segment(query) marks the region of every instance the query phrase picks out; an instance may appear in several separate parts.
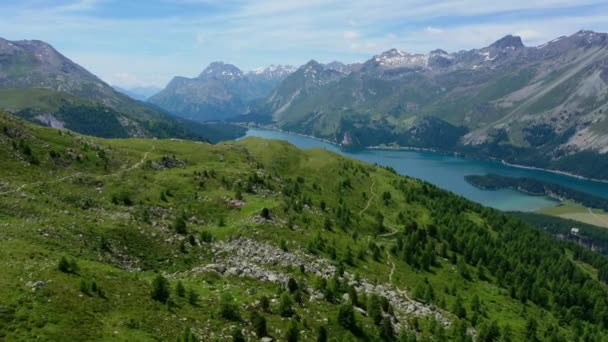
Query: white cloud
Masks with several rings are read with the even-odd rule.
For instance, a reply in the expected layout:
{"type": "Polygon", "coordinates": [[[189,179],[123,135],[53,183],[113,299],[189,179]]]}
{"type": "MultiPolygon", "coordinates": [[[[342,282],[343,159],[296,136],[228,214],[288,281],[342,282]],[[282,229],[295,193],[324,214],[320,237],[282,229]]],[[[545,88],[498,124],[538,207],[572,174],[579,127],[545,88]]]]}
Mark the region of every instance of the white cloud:
{"type": "Polygon", "coordinates": [[[354,31],[345,31],[343,34],[344,39],[349,40],[353,40],[359,38],[359,33],[354,31]]]}
{"type": "MultiPolygon", "coordinates": [[[[60,10],[55,6],[33,6],[1,3],[0,7],[6,15],[0,23],[0,32],[8,39],[42,39],[52,44],[67,56],[108,80],[162,85],[175,75],[195,76],[212,60],[226,60],[246,70],[259,65],[286,63],[298,65],[314,58],[321,61],[340,60],[347,62],[360,61],[393,47],[412,52],[427,52],[438,47],[450,51],[480,47],[489,44],[507,34],[520,34],[527,45],[537,45],[562,35],[569,35],[582,28],[608,31],[608,12],[582,13],[572,12],[568,17],[543,15],[540,10],[602,3],[606,0],[546,0],[540,1],[518,0],[495,2],[483,0],[442,1],[436,0],[377,0],[373,2],[362,0],[343,1],[335,0],[290,1],[282,0],[179,0],[187,6],[215,6],[223,9],[210,15],[192,13],[143,15],[95,16],[96,9],[106,6],[118,6],[117,0],[81,0],[71,2],[60,10]],[[499,17],[492,21],[483,16],[534,10],[535,18],[499,17]],[[117,76],[125,74],[135,76],[136,80],[117,76]],[[470,19],[463,23],[462,14],[470,19]]],[[[38,4],[49,0],[35,0],[32,4],[38,4]]],[[[170,0],[156,0],[172,4],[170,0]]]]}
{"type": "Polygon", "coordinates": [[[95,9],[101,2],[100,0],[78,0],[65,5],[62,5],[55,8],[56,12],[71,12],[90,11],[95,9]]]}
{"type": "Polygon", "coordinates": [[[441,34],[445,31],[443,29],[436,27],[432,26],[428,26],[425,28],[425,32],[432,34],[441,34]]]}

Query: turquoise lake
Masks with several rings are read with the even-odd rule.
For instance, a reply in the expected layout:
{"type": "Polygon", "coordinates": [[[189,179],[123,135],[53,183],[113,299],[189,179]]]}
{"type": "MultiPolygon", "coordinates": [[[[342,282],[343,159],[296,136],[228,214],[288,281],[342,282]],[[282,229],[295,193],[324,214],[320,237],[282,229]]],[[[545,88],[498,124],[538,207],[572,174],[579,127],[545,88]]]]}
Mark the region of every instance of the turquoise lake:
{"type": "Polygon", "coordinates": [[[425,180],[445,189],[482,204],[502,210],[532,211],[555,205],[555,200],[542,196],[533,196],[512,190],[487,191],[476,188],[467,183],[464,179],[465,175],[493,173],[506,176],[521,177],[531,177],[559,184],[604,197],[608,197],[608,183],[591,181],[545,171],[525,169],[504,165],[497,162],[472,159],[434,152],[398,150],[363,150],[352,152],[343,151],[337,146],[314,138],[271,130],[261,129],[248,129],[246,137],[252,136],[264,138],[285,140],[302,149],[315,148],[323,148],[340,154],[367,162],[391,167],[401,174],[425,180]]]}

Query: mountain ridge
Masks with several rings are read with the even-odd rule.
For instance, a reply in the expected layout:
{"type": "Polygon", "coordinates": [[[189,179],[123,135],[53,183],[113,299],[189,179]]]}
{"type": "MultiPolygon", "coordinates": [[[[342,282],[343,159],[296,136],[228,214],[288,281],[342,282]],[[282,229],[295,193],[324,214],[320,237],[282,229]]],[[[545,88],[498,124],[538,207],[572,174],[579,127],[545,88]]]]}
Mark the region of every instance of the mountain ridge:
{"type": "MultiPolygon", "coordinates": [[[[608,175],[600,166],[583,171],[579,165],[593,157],[601,162],[597,165],[608,165],[608,119],[608,34],[582,30],[567,37],[558,38],[536,47],[526,47],[519,36],[508,35],[485,47],[450,53],[437,49],[427,54],[411,54],[394,48],[374,56],[362,64],[361,69],[313,87],[286,78],[265,101],[257,101],[250,111],[253,122],[262,117],[270,118],[278,128],[315,136],[338,143],[344,141],[361,142],[355,147],[386,146],[405,146],[443,149],[476,157],[500,159],[510,163],[571,172],[587,177],[607,179],[608,175]],[[430,132],[436,128],[447,133],[445,143],[440,135],[418,135],[431,122],[430,132]],[[291,94],[278,98],[273,94],[291,94]]],[[[248,122],[246,114],[240,120],[248,122]]]]}
{"type": "Polygon", "coordinates": [[[105,82],[59,52],[48,43],[38,40],[29,40],[11,41],[0,38],[0,106],[16,114],[34,121],[78,130],[84,133],[109,137],[144,137],[200,139],[208,139],[212,140],[238,137],[240,134],[224,134],[212,127],[197,124],[173,117],[165,111],[133,99],[117,91],[105,82]],[[210,137],[205,137],[207,129],[210,137]]]}
{"type": "Polygon", "coordinates": [[[180,76],[174,77],[163,90],[151,97],[148,101],[178,116],[197,121],[212,121],[221,120],[247,113],[249,109],[249,102],[266,97],[278,83],[294,71],[293,67],[286,65],[273,65],[244,72],[234,65],[222,62],[212,62],[197,77],[191,78],[180,76]]]}

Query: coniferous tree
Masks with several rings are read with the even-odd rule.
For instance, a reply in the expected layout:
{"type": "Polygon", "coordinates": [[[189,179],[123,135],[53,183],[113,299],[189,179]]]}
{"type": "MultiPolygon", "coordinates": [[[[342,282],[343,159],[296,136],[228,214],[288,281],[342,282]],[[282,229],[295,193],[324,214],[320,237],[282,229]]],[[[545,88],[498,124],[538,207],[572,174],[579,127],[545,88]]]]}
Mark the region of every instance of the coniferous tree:
{"type": "Polygon", "coordinates": [[[367,306],[368,311],[368,315],[373,321],[378,326],[381,322],[383,317],[382,314],[382,307],[380,299],[377,295],[373,294],[369,298],[367,306]]]}
{"type": "Polygon", "coordinates": [[[298,342],[299,338],[299,329],[297,324],[295,320],[291,320],[290,323],[289,327],[286,332],[285,336],[285,340],[288,342],[298,342]]]}
{"type": "Polygon", "coordinates": [[[463,303],[462,298],[459,296],[457,296],[454,304],[453,311],[459,318],[466,318],[467,314],[466,310],[463,303]]]}
{"type": "Polygon", "coordinates": [[[246,340],[240,328],[234,328],[232,332],[232,341],[235,342],[246,342],[246,340]]]}
{"type": "Polygon", "coordinates": [[[238,305],[234,302],[233,298],[230,294],[226,293],[222,295],[220,302],[220,310],[219,312],[221,317],[228,320],[235,321],[240,321],[241,318],[238,305]]]}
{"type": "Polygon", "coordinates": [[[168,280],[159,274],[153,281],[153,289],[151,294],[151,298],[162,303],[166,303],[170,296],[170,286],[168,280]]]}
{"type": "Polygon", "coordinates": [[[479,330],[478,341],[481,342],[492,342],[497,340],[500,336],[500,331],[496,321],[492,321],[490,322],[482,325],[481,329],[479,330]]]}
{"type": "Polygon", "coordinates": [[[280,299],[278,311],[279,311],[279,315],[283,317],[291,317],[294,313],[293,304],[293,300],[290,294],[286,292],[285,292],[281,295],[280,299]]]}
{"type": "Polygon", "coordinates": [[[185,218],[185,214],[184,213],[177,215],[173,228],[174,227],[175,232],[182,235],[187,233],[187,224],[185,218]]]}
{"type": "Polygon", "coordinates": [[[253,329],[256,334],[258,338],[260,338],[268,336],[267,325],[267,323],[265,317],[261,315],[256,311],[254,311],[251,315],[251,323],[253,327],[253,329]]]}
{"type": "Polygon", "coordinates": [[[199,297],[198,293],[193,289],[191,287],[188,292],[188,300],[190,305],[196,306],[198,305],[199,297]]]}
{"type": "Polygon", "coordinates": [[[533,342],[534,342],[538,341],[537,334],[537,330],[538,324],[536,320],[532,317],[530,317],[527,321],[525,328],[525,335],[526,341],[533,342]]]}
{"type": "Polygon", "coordinates": [[[352,331],[356,329],[356,320],[353,309],[352,305],[348,304],[342,304],[339,308],[337,319],[338,323],[343,327],[348,330],[352,331]]]}
{"type": "Polygon", "coordinates": [[[327,328],[326,330],[325,326],[319,326],[319,327],[317,330],[317,337],[316,341],[319,342],[327,342],[328,338],[327,328]]]}
{"type": "Polygon", "coordinates": [[[179,280],[176,286],[176,292],[177,296],[181,297],[185,297],[186,291],[186,290],[182,282],[180,281],[179,280]]]}
{"type": "Polygon", "coordinates": [[[382,321],[380,325],[380,338],[384,341],[393,341],[395,338],[395,333],[394,328],[390,319],[385,317],[382,321]]]}

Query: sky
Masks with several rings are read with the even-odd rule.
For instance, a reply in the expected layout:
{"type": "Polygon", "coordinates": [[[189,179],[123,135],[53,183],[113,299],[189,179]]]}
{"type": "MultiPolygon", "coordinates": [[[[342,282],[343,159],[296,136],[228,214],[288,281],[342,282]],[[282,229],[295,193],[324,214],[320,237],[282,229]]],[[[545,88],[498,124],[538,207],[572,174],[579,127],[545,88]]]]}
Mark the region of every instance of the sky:
{"type": "Polygon", "coordinates": [[[367,60],[372,56],[392,48],[414,53],[425,53],[439,47],[449,52],[486,46],[508,34],[520,35],[527,46],[536,46],[560,36],[572,34],[581,29],[608,32],[608,0],[462,0],[458,1],[414,0],[310,0],[302,1],[278,0],[0,0],[0,37],[11,40],[38,39],[49,43],[66,56],[111,84],[129,88],[140,86],[164,86],[175,75],[191,77],[198,75],[211,61],[222,61],[233,64],[244,70],[275,64],[302,65],[312,58],[322,63],[337,60],[347,63],[367,60]]]}

